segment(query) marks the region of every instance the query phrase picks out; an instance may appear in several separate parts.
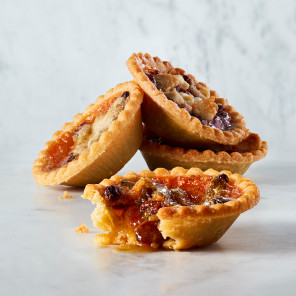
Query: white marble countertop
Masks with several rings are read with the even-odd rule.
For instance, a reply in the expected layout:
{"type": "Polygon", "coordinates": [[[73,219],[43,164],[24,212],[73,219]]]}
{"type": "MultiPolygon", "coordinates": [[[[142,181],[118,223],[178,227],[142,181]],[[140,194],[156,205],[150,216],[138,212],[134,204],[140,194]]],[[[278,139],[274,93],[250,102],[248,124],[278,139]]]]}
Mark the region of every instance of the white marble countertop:
{"type": "MultiPolygon", "coordinates": [[[[0,217],[0,296],[30,295],[148,295],[292,295],[296,290],[296,182],[295,133],[296,111],[295,88],[296,66],[296,0],[211,0],[181,0],[122,1],[118,0],[82,1],[1,0],[0,9],[0,217]],[[78,112],[82,111],[99,96],[117,84],[132,79],[124,62],[134,52],[148,52],[184,69],[219,92],[244,116],[249,129],[259,134],[269,145],[268,157],[253,166],[245,175],[255,181],[261,191],[261,201],[255,208],[241,215],[219,242],[205,249],[175,252],[137,253],[114,253],[111,248],[97,248],[93,242],[97,230],[92,225],[90,214],[94,207],[89,201],[81,199],[82,190],[67,189],[75,198],[66,200],[58,198],[65,188],[44,188],[36,186],[30,171],[34,160],[46,141],[78,112]],[[79,234],[73,231],[84,221],[91,232],[79,234]],[[283,159],[290,162],[278,162],[283,159]]],[[[124,169],[138,171],[147,167],[138,153],[124,169]]]]}
{"type": "MultiPolygon", "coordinates": [[[[1,221],[0,270],[0,295],[85,295],[89,294],[106,295],[187,295],[194,293],[205,295],[289,295],[295,290],[296,266],[296,195],[296,183],[295,164],[280,164],[266,160],[254,165],[245,175],[254,180],[261,191],[261,201],[254,209],[242,214],[230,229],[218,243],[204,249],[185,251],[167,251],[151,253],[116,253],[110,248],[98,248],[93,242],[96,231],[91,222],[90,214],[94,207],[90,202],[81,198],[82,189],[67,189],[74,199],[58,199],[66,187],[45,188],[36,186],[28,168],[15,167],[7,173],[8,165],[4,164],[1,170],[1,198],[0,217],[1,221]],[[74,230],[83,222],[90,228],[90,233],[75,233],[74,230]]],[[[123,170],[138,169],[136,163],[141,157],[139,155],[123,170]]]]}

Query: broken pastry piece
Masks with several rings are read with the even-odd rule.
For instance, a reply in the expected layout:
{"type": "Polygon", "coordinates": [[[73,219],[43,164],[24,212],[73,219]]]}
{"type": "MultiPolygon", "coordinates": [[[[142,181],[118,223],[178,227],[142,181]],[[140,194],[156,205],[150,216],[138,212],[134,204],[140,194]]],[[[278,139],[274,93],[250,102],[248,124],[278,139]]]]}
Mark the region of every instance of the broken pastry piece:
{"type": "Polygon", "coordinates": [[[139,86],[134,82],[126,82],[117,86],[109,91],[103,96],[101,96],[83,112],[76,115],[71,123],[66,123],[61,130],[54,134],[51,141],[47,142],[44,150],[40,152],[32,170],[34,178],[39,185],[61,185],[82,186],[91,183],[97,183],[106,178],[110,177],[122,168],[131,157],[135,154],[142,142],[142,133],[141,106],[143,98],[143,92],[139,86]]]}
{"type": "Polygon", "coordinates": [[[76,227],[78,228],[74,231],[77,232],[85,233],[89,232],[89,230],[83,222],[81,225],[82,226],[76,227]]]}
{"type": "Polygon", "coordinates": [[[228,171],[219,172],[212,169],[203,172],[199,169],[195,168],[188,170],[179,167],[169,171],[161,168],[154,171],[142,171],[137,174],[131,172],[123,176],[114,176],[110,179],[106,179],[99,184],[86,186],[83,197],[90,200],[97,205],[92,215],[94,225],[105,233],[96,235],[96,242],[100,245],[120,245],[127,248],[133,246],[148,247],[154,249],[161,248],[178,250],[196,247],[205,247],[217,241],[227,230],[242,212],[247,211],[259,202],[259,191],[253,182],[237,174],[232,174],[228,171]]]}
{"type": "Polygon", "coordinates": [[[163,61],[157,57],[152,57],[148,54],[137,53],[131,56],[127,61],[127,65],[136,82],[139,84],[146,94],[142,105],[143,115],[143,120],[149,130],[153,131],[164,139],[168,144],[189,148],[203,148],[218,143],[222,144],[235,145],[237,144],[248,135],[243,118],[225,99],[219,98],[217,92],[209,88],[206,84],[197,81],[193,75],[187,74],[181,68],[174,68],[168,61],[163,61]]]}
{"type": "Polygon", "coordinates": [[[73,198],[74,197],[67,192],[69,191],[64,191],[62,196],[61,194],[59,197],[59,199],[64,199],[62,198],[69,199],[73,198]]]}
{"type": "Polygon", "coordinates": [[[199,168],[203,171],[212,168],[219,171],[224,170],[228,170],[233,173],[244,174],[250,166],[253,163],[265,157],[268,150],[267,142],[261,140],[258,134],[250,133],[249,136],[237,145],[228,145],[216,144],[204,150],[190,149],[186,150],[180,147],[175,147],[168,145],[159,137],[150,133],[146,130],[144,130],[144,136],[142,144],[140,148],[142,154],[150,170],[153,170],[159,167],[170,169],[179,166],[189,169],[193,167],[199,168]]]}

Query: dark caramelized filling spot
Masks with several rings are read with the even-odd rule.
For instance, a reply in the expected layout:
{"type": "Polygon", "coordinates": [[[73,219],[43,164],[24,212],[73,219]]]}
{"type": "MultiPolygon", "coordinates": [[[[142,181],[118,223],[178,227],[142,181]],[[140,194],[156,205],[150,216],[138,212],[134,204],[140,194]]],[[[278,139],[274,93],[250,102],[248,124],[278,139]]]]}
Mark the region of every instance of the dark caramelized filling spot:
{"type": "Polygon", "coordinates": [[[216,197],[214,198],[213,199],[214,204],[223,203],[225,203],[229,201],[233,200],[235,199],[223,197],[216,197]]]}
{"type": "Polygon", "coordinates": [[[174,206],[193,206],[203,204],[207,206],[219,203],[224,203],[238,198],[241,194],[241,190],[230,183],[227,174],[221,174],[215,177],[202,175],[200,176],[186,176],[156,177],[152,179],[142,178],[135,180],[124,180],[115,185],[107,186],[102,193],[104,199],[107,206],[116,210],[120,210],[120,214],[124,219],[126,225],[135,235],[138,244],[143,245],[148,245],[154,247],[160,247],[165,242],[158,228],[159,221],[157,214],[160,208],[174,206]]]}
{"type": "Polygon", "coordinates": [[[183,75],[183,79],[189,84],[192,85],[193,83],[192,79],[188,76],[187,75],[183,75]]]}
{"type": "Polygon", "coordinates": [[[70,153],[70,156],[68,158],[63,164],[64,165],[70,162],[76,158],[78,156],[72,153],[70,153]]]}
{"type": "Polygon", "coordinates": [[[124,181],[121,181],[118,185],[122,187],[128,187],[126,188],[131,189],[135,184],[135,182],[130,181],[126,180],[122,180],[124,181]]]}
{"type": "Polygon", "coordinates": [[[125,93],[124,91],[121,97],[125,98],[129,97],[130,94],[129,91],[125,91],[125,93]]]}
{"type": "Polygon", "coordinates": [[[176,89],[176,91],[180,93],[181,92],[188,94],[190,94],[190,92],[186,90],[179,86],[177,86],[176,89]]]}
{"type": "Polygon", "coordinates": [[[201,120],[201,123],[208,126],[225,131],[226,130],[230,130],[232,126],[231,125],[231,118],[229,114],[221,104],[218,104],[218,110],[216,114],[212,120],[210,121],[205,120],[201,120]]]}
{"type": "Polygon", "coordinates": [[[82,127],[90,123],[87,122],[85,121],[79,124],[79,125],[74,131],[73,135],[77,135],[79,131],[80,131],[82,127]]]}
{"type": "Polygon", "coordinates": [[[186,206],[190,206],[195,205],[195,201],[194,198],[185,191],[179,188],[175,188],[168,190],[168,191],[164,196],[165,201],[171,206],[179,205],[186,206]]]}
{"type": "Polygon", "coordinates": [[[159,74],[161,72],[157,70],[153,70],[155,71],[147,72],[145,73],[151,82],[156,85],[156,83],[155,76],[159,74]]]}
{"type": "Polygon", "coordinates": [[[104,192],[104,197],[106,197],[107,198],[109,202],[114,203],[112,202],[117,202],[121,194],[121,192],[120,187],[112,185],[107,187],[106,188],[104,192]]]}

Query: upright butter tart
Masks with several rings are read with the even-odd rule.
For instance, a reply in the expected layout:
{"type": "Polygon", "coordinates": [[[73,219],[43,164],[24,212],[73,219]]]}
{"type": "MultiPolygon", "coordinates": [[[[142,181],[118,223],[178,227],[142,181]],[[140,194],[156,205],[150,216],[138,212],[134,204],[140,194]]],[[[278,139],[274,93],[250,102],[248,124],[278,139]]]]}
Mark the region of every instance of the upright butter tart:
{"type": "Polygon", "coordinates": [[[179,167],[169,171],[161,168],[154,171],[142,171],[137,174],[131,172],[123,176],[114,176],[110,179],[106,179],[99,184],[86,186],[83,197],[89,199],[97,205],[92,215],[94,225],[105,233],[96,235],[96,242],[100,245],[110,245],[137,246],[153,248],[163,248],[176,250],[197,247],[205,247],[217,241],[227,230],[242,212],[247,211],[259,202],[259,191],[253,182],[237,174],[232,174],[228,171],[219,172],[212,169],[203,172],[199,169],[195,168],[188,170],[179,167]]]}
{"type": "Polygon", "coordinates": [[[141,105],[143,98],[143,92],[139,86],[134,82],[126,82],[117,86],[109,91],[103,96],[101,96],[82,113],[77,114],[73,119],[71,123],[66,123],[61,130],[54,134],[51,141],[47,142],[43,151],[41,151],[33,167],[33,175],[36,181],[40,185],[56,185],[58,184],[76,186],[81,186],[91,183],[96,183],[111,176],[121,169],[130,158],[135,154],[142,142],[142,134],[141,105]]]}

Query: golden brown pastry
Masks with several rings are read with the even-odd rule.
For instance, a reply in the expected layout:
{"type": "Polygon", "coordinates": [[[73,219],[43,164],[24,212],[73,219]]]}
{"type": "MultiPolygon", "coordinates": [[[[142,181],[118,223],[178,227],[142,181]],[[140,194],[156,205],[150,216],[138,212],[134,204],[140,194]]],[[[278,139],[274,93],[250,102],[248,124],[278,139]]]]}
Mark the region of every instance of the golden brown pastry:
{"type": "Polygon", "coordinates": [[[40,152],[32,170],[34,177],[38,185],[56,185],[61,184],[75,186],[81,186],[91,183],[96,183],[111,176],[121,169],[131,157],[135,154],[142,142],[142,134],[141,105],[143,98],[143,90],[134,82],[127,82],[118,85],[109,91],[103,96],[101,96],[82,113],[77,114],[73,119],[71,123],[64,124],[62,130],[57,132],[53,135],[52,140],[46,143],[44,150],[40,152]]]}
{"type": "Polygon", "coordinates": [[[190,149],[186,150],[180,147],[173,147],[166,144],[161,138],[151,134],[145,130],[144,137],[140,150],[150,170],[158,168],[172,169],[178,166],[188,169],[193,167],[197,167],[204,171],[210,168],[220,171],[223,170],[228,170],[233,173],[244,174],[250,166],[253,163],[265,157],[267,153],[268,147],[266,142],[261,140],[258,134],[250,133],[249,136],[237,145],[226,145],[218,144],[204,150],[190,149]]]}
{"type": "Polygon", "coordinates": [[[199,169],[195,168],[188,170],[179,167],[169,171],[161,168],[154,171],[142,171],[137,174],[131,172],[123,176],[114,176],[110,179],[106,179],[99,184],[86,186],[83,197],[89,199],[98,206],[92,214],[93,224],[105,233],[96,235],[96,242],[100,245],[108,245],[137,246],[155,248],[163,248],[175,250],[207,246],[217,241],[227,230],[242,212],[247,211],[259,202],[259,191],[253,182],[237,174],[232,174],[228,171],[219,172],[212,169],[203,172],[199,169]]]}
{"type": "Polygon", "coordinates": [[[168,61],[163,61],[157,57],[152,57],[148,54],[137,53],[131,56],[127,61],[127,65],[136,82],[139,84],[146,94],[142,106],[143,120],[148,129],[154,132],[163,138],[168,144],[190,148],[204,148],[217,143],[224,144],[233,145],[237,144],[248,135],[243,118],[225,99],[219,98],[217,93],[209,88],[206,84],[197,81],[193,75],[187,74],[181,68],[174,68],[168,61]]]}

